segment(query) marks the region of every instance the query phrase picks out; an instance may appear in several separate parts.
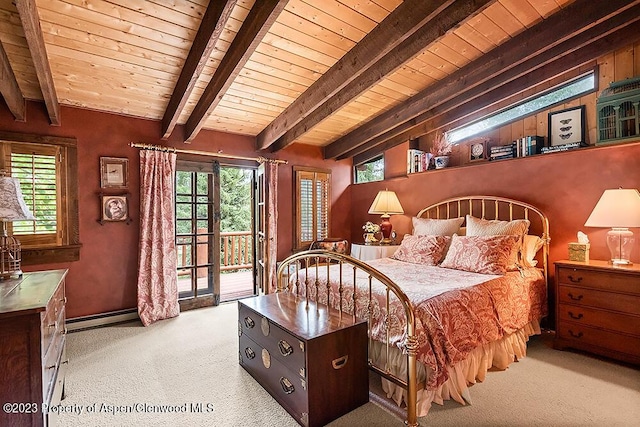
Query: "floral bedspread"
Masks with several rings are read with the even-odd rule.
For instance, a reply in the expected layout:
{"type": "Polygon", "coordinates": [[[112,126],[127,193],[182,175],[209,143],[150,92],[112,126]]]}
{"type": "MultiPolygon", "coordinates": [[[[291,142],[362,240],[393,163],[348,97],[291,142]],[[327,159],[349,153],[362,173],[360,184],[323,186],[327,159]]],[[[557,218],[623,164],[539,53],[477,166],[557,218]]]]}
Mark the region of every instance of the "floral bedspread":
{"type": "MultiPolygon", "coordinates": [[[[427,381],[427,389],[435,389],[447,380],[446,365],[452,365],[464,359],[476,347],[499,339],[522,328],[532,320],[538,320],[547,315],[546,290],[543,273],[538,269],[532,268],[511,272],[503,276],[481,274],[404,262],[388,258],[369,261],[368,264],[384,274],[400,286],[412,303],[416,320],[416,334],[419,345],[417,360],[430,368],[432,372],[427,381]]],[[[389,332],[389,343],[402,349],[406,335],[406,316],[400,302],[392,296],[388,316],[386,312],[386,288],[376,280],[372,279],[372,307],[369,315],[369,275],[359,269],[356,276],[357,290],[355,304],[357,317],[370,318],[372,338],[384,342],[389,332]]],[[[340,265],[313,267],[293,275],[289,280],[300,283],[299,293],[305,295],[308,288],[310,297],[326,303],[328,294],[331,306],[338,308],[342,300],[342,310],[352,314],[354,309],[353,288],[353,267],[349,264],[342,264],[342,299],[339,285],[340,265]],[[332,285],[327,288],[327,273],[332,285]]]]}

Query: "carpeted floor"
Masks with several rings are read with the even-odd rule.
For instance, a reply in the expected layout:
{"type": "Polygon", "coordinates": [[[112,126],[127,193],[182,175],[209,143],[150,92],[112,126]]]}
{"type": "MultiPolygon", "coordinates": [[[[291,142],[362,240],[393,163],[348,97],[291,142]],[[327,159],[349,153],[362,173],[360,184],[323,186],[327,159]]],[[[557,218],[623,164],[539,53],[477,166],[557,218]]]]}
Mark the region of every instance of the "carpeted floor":
{"type": "MultiPolygon", "coordinates": [[[[67,349],[69,361],[65,399],[58,418],[59,426],[294,426],[298,425],[238,363],[237,303],[227,303],[217,307],[184,312],[177,318],[163,321],[146,328],[136,322],[68,334],[67,349]]],[[[428,416],[420,419],[422,426],[636,426],[640,417],[640,370],[581,354],[552,350],[544,337],[533,337],[530,343],[528,357],[513,365],[505,372],[490,372],[484,383],[471,387],[473,405],[462,406],[454,402],[433,406],[428,416]]],[[[402,420],[374,403],[370,402],[329,424],[333,427],[360,426],[403,426],[402,420]]]]}

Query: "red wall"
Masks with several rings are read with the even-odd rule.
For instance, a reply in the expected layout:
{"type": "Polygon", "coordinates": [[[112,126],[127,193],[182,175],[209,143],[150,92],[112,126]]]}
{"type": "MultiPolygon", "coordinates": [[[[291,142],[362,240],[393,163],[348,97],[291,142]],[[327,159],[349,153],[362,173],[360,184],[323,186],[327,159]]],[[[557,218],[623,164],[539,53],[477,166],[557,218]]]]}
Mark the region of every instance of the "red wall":
{"type": "MultiPolygon", "coordinates": [[[[606,260],[610,258],[606,243],[606,229],[584,227],[584,223],[605,189],[614,188],[640,188],[640,141],[530,157],[435,170],[389,179],[383,182],[352,185],[352,234],[355,240],[362,233],[361,226],[367,221],[380,222],[379,216],[366,214],[368,209],[379,189],[387,188],[396,192],[406,214],[392,216],[391,221],[399,236],[411,232],[411,218],[422,208],[447,198],[471,194],[504,196],[527,202],[538,207],[549,217],[551,242],[550,249],[550,262],[568,258],[567,243],[577,241],[576,233],[581,230],[588,235],[591,243],[590,258],[606,260]]],[[[397,176],[400,170],[405,170],[407,143],[385,152],[386,170],[397,176]]],[[[632,229],[636,237],[636,245],[632,254],[632,262],[640,263],[640,229],[632,229]]]]}
{"type": "MultiPolygon", "coordinates": [[[[278,260],[292,253],[293,194],[292,169],[295,164],[332,169],[332,203],[350,206],[351,165],[349,161],[324,161],[319,148],[300,146],[284,150],[274,155],[255,152],[255,138],[203,130],[192,144],[183,144],[173,135],[169,144],[159,139],[161,124],[157,121],[139,119],[68,107],[61,108],[62,126],[50,126],[43,104],[28,102],[26,123],[17,122],[0,100],[0,131],[76,138],[78,142],[79,211],[81,251],[80,260],[72,263],[25,266],[25,271],[61,268],[69,268],[67,283],[67,316],[71,318],[136,307],[137,260],[139,232],[138,217],[139,195],[139,150],[129,147],[131,141],[163,145],[171,145],[179,148],[209,151],[252,157],[260,155],[288,160],[289,164],[279,166],[278,227],[281,231],[278,243],[278,260]],[[102,156],[129,158],[130,214],[134,221],[128,225],[121,223],[98,224],[100,210],[98,194],[100,190],[99,159],[102,156]]],[[[348,210],[334,209],[331,234],[349,237],[350,225],[348,210]]],[[[178,134],[183,130],[178,128],[173,134],[178,134]]]]}

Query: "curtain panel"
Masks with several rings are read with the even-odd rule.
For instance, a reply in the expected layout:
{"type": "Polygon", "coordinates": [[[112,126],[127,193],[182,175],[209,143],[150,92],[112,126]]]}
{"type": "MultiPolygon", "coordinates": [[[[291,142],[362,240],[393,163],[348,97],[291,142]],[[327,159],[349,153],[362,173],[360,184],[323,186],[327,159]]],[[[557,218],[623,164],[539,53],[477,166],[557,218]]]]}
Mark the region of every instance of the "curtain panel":
{"type": "Polygon", "coordinates": [[[179,316],[177,280],[177,256],[175,244],[175,225],[174,188],[176,164],[176,154],[167,152],[143,150],[140,153],[140,232],[138,284],[138,313],[143,325],[147,326],[159,320],[179,316]]]}
{"type": "Polygon", "coordinates": [[[277,289],[277,229],[278,211],[277,206],[278,194],[278,163],[268,161],[265,166],[268,190],[267,193],[267,209],[268,213],[267,218],[268,241],[267,250],[267,264],[268,292],[273,294],[277,289]]]}

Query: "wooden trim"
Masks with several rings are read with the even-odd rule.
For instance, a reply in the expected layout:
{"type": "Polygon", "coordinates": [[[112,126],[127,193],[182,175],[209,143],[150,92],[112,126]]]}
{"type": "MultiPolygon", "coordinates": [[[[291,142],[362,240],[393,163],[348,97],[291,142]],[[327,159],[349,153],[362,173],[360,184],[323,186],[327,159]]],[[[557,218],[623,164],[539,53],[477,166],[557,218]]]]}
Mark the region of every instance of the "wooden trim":
{"type": "Polygon", "coordinates": [[[36,4],[36,0],[16,0],[15,4],[20,16],[25,36],[34,65],[39,83],[40,87],[49,116],[50,121],[52,125],[61,125],[60,112],[60,107],[57,96],[44,40],[43,36],[36,4]]]}
{"type": "Polygon", "coordinates": [[[187,121],[185,125],[185,141],[192,141],[203,127],[209,113],[218,105],[222,98],[222,94],[230,87],[234,80],[255,50],[286,5],[289,0],[264,0],[255,3],[232,42],[229,49],[223,58],[187,121]]]}
{"type": "Polygon", "coordinates": [[[7,106],[17,121],[22,121],[22,122],[26,121],[26,102],[20,89],[13,70],[10,64],[2,43],[0,43],[0,93],[4,99],[7,106]]]}
{"type": "Polygon", "coordinates": [[[70,245],[66,245],[53,247],[31,248],[22,248],[21,252],[22,258],[22,265],[37,265],[55,263],[62,263],[79,261],[80,255],[81,244],[74,244],[70,245]]]}
{"type": "Polygon", "coordinates": [[[208,6],[193,43],[179,77],[162,119],[162,139],[168,139],[177,124],[178,119],[188,100],[204,67],[208,61],[230,17],[237,0],[228,0],[225,2],[211,1],[208,6]]]}

